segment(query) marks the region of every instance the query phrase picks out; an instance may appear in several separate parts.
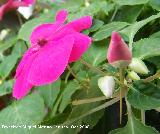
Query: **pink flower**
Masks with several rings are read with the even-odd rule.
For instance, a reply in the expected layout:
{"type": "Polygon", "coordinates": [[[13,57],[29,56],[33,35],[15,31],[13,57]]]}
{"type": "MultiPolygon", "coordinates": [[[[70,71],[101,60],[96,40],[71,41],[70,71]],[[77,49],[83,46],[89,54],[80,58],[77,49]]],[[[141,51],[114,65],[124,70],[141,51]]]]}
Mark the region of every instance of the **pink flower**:
{"type": "Polygon", "coordinates": [[[57,80],[64,71],[68,63],[74,62],[78,60],[86,50],[87,50],[91,43],[91,38],[79,32],[83,31],[82,30],[90,28],[92,24],[92,19],[90,16],[86,16],[79,19],[73,21],[67,24],[64,24],[65,21],[67,17],[67,12],[66,10],[62,10],[57,13],[55,23],[49,23],[43,24],[35,28],[32,33],[30,39],[31,46],[24,55],[16,71],[16,77],[15,75],[16,81],[13,90],[13,96],[18,99],[20,99],[26,95],[30,90],[33,86],[39,86],[43,85],[48,84],[57,80]]]}
{"type": "Polygon", "coordinates": [[[132,54],[127,45],[123,40],[119,34],[118,32],[113,32],[111,38],[111,39],[108,50],[107,57],[109,63],[116,67],[124,67],[128,66],[131,61],[132,57],[132,54]]]}
{"type": "Polygon", "coordinates": [[[36,0],[7,0],[9,1],[1,6],[0,7],[0,20],[2,20],[4,14],[10,10],[14,9],[18,9],[16,8],[23,6],[21,7],[26,6],[28,6],[34,4],[36,0]]]}

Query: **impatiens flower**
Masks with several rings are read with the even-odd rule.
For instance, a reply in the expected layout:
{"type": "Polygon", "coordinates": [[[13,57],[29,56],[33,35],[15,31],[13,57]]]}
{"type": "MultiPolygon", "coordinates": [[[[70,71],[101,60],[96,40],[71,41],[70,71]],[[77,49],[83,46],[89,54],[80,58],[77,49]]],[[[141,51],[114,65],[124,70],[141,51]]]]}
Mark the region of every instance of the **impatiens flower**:
{"type": "Polygon", "coordinates": [[[13,9],[17,9],[19,7],[26,7],[31,5],[35,3],[36,0],[8,0],[6,3],[1,6],[0,7],[0,20],[2,20],[4,14],[9,11],[13,9]]]}
{"type": "Polygon", "coordinates": [[[49,23],[43,24],[35,28],[32,33],[30,39],[31,46],[28,50],[24,55],[16,71],[16,77],[15,75],[16,81],[13,90],[13,96],[18,99],[20,99],[26,95],[30,90],[33,86],[39,86],[43,85],[48,84],[57,80],[64,71],[68,63],[74,62],[78,60],[82,55],[89,47],[91,43],[91,38],[79,32],[83,31],[82,30],[90,28],[92,24],[92,18],[89,16],[85,16],[79,19],[73,21],[67,24],[64,24],[65,21],[67,17],[67,12],[66,10],[62,10],[57,13],[55,20],[56,20],[55,23],[49,23]]]}
{"type": "Polygon", "coordinates": [[[134,71],[141,74],[148,74],[149,72],[149,71],[147,67],[143,61],[137,58],[133,58],[131,63],[129,64],[129,68],[134,71]]]}
{"type": "Polygon", "coordinates": [[[124,67],[128,66],[131,61],[132,57],[131,51],[129,49],[127,45],[124,41],[119,34],[120,33],[114,32],[113,31],[111,38],[111,39],[108,50],[107,57],[109,63],[115,67],[124,67]]]}
{"type": "Polygon", "coordinates": [[[105,76],[98,79],[98,85],[101,90],[106,97],[109,98],[107,97],[112,97],[113,92],[115,89],[115,81],[113,76],[105,76]]]}

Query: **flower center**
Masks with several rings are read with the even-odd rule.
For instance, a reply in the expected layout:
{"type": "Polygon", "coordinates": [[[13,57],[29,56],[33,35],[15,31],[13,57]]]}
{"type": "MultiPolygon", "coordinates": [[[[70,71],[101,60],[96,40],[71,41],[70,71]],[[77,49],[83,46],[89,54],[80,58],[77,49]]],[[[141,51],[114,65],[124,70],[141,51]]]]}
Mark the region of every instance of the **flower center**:
{"type": "Polygon", "coordinates": [[[39,39],[37,43],[38,43],[38,45],[42,47],[43,46],[46,44],[47,44],[48,41],[45,39],[39,39]]]}

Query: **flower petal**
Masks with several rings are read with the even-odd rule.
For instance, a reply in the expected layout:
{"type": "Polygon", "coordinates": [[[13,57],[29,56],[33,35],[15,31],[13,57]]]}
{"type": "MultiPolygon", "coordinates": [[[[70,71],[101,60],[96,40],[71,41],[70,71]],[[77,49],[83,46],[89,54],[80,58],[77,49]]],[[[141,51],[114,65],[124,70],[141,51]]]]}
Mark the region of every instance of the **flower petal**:
{"type": "Polygon", "coordinates": [[[22,2],[27,3],[25,4],[30,5],[35,4],[36,0],[22,0],[22,2]]]}
{"type": "Polygon", "coordinates": [[[56,81],[59,77],[64,71],[68,63],[68,62],[73,45],[74,41],[73,37],[70,35],[68,36],[66,36],[60,40],[56,42],[48,42],[50,43],[46,45],[40,50],[38,55],[34,61],[31,67],[29,75],[29,79],[32,84],[38,86],[51,83],[51,82],[56,81]]]}
{"type": "Polygon", "coordinates": [[[58,21],[62,23],[64,23],[67,18],[68,14],[67,10],[60,10],[56,15],[55,19],[57,20],[55,21],[58,21]]]}
{"type": "Polygon", "coordinates": [[[90,28],[92,24],[92,17],[90,16],[84,16],[84,17],[77,19],[73,21],[72,21],[65,26],[66,27],[72,27],[75,31],[80,32],[83,30],[90,28]]]}
{"type": "Polygon", "coordinates": [[[37,51],[38,51],[38,48],[33,48],[33,47],[29,49],[28,49],[23,56],[22,60],[20,62],[16,70],[16,73],[15,78],[17,78],[19,76],[23,69],[26,64],[30,58],[31,55],[37,51]]]}
{"type": "Polygon", "coordinates": [[[70,57],[69,62],[74,62],[78,60],[82,55],[89,47],[91,44],[91,38],[86,35],[79,33],[78,34],[77,32],[73,34],[74,39],[75,39],[74,43],[70,57]]]}
{"type": "Polygon", "coordinates": [[[30,84],[28,80],[28,76],[30,69],[31,65],[37,54],[38,53],[35,53],[31,54],[28,55],[26,54],[27,55],[23,61],[24,62],[21,62],[19,69],[22,70],[18,73],[20,74],[16,77],[16,79],[13,89],[13,97],[15,97],[17,99],[21,99],[23,97],[29,92],[33,85],[31,83],[30,84]],[[26,58],[27,56],[27,60],[26,58]]]}
{"type": "Polygon", "coordinates": [[[43,24],[35,28],[30,37],[31,46],[39,45],[37,44],[38,40],[43,39],[47,40],[48,41],[52,39],[54,37],[52,37],[54,33],[55,32],[56,32],[61,25],[61,23],[45,23],[47,24],[43,24]]]}

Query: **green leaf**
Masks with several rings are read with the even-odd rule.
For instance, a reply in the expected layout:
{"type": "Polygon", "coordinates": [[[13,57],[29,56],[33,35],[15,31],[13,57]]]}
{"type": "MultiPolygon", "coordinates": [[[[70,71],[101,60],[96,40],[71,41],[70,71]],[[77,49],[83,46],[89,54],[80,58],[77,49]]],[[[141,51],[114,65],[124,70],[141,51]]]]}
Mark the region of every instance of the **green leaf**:
{"type": "Polygon", "coordinates": [[[12,134],[10,133],[17,134],[27,134],[32,133],[32,129],[24,128],[23,128],[26,124],[26,128],[29,124],[30,126],[37,125],[42,122],[42,120],[45,114],[45,110],[44,103],[43,99],[37,94],[32,94],[19,101],[16,101],[12,104],[6,108],[1,111],[0,114],[0,123],[1,125],[10,126],[14,125],[17,126],[22,126],[22,128],[9,128],[5,129],[1,127],[0,129],[0,133],[3,134],[12,134]]]}
{"type": "Polygon", "coordinates": [[[133,57],[140,58],[140,59],[144,59],[156,56],[159,56],[160,54],[160,45],[159,47],[160,38],[150,38],[146,39],[143,39],[134,43],[133,46],[133,57]]]}
{"type": "Polygon", "coordinates": [[[15,66],[19,57],[19,55],[15,54],[11,54],[11,55],[4,57],[4,59],[2,63],[0,65],[0,77],[4,79],[5,78],[7,77],[15,66]]]}
{"type": "Polygon", "coordinates": [[[154,32],[151,36],[150,34],[150,38],[160,38],[160,31],[159,31],[155,33],[154,32]]]}
{"type": "Polygon", "coordinates": [[[18,38],[23,40],[27,42],[28,44],[29,42],[29,38],[31,34],[31,33],[35,27],[43,23],[54,22],[54,19],[55,11],[51,11],[48,13],[44,14],[37,18],[31,19],[33,20],[28,21],[24,24],[22,25],[21,29],[20,29],[18,34],[18,38]]]}
{"type": "Polygon", "coordinates": [[[59,108],[60,113],[62,113],[69,103],[70,103],[72,95],[74,95],[72,94],[76,92],[74,91],[76,91],[80,88],[79,84],[75,81],[72,81],[68,83],[66,87],[62,93],[62,98],[59,108]]]}
{"type": "Polygon", "coordinates": [[[85,124],[89,124],[89,127],[90,129],[94,127],[102,117],[104,113],[104,110],[100,110],[100,111],[94,113],[84,118],[83,121],[85,124]]]}
{"type": "Polygon", "coordinates": [[[93,35],[94,40],[97,41],[102,40],[109,37],[113,31],[119,31],[123,29],[124,28],[129,25],[128,23],[124,22],[113,22],[105,25],[98,31],[93,35]]]}
{"type": "Polygon", "coordinates": [[[95,44],[92,44],[85,54],[83,55],[83,59],[88,62],[95,66],[99,65],[101,63],[106,60],[106,56],[107,46],[106,44],[101,45],[97,44],[93,43],[95,44]]]}
{"type": "Polygon", "coordinates": [[[0,84],[0,96],[7,95],[5,94],[10,94],[12,91],[13,84],[13,80],[10,80],[2,82],[2,84],[0,84]]]}
{"type": "Polygon", "coordinates": [[[127,98],[131,105],[135,107],[136,108],[140,109],[149,110],[155,108],[160,107],[160,89],[157,85],[150,83],[144,83],[140,81],[136,82],[134,82],[132,89],[131,87],[128,93],[127,98]]]}
{"type": "Polygon", "coordinates": [[[76,10],[76,12],[74,12],[70,14],[69,13],[68,19],[69,21],[79,18],[83,16],[90,15],[90,16],[94,16],[101,12],[105,13],[107,15],[109,14],[107,13],[114,9],[114,4],[107,3],[106,1],[100,1],[102,2],[97,1],[99,2],[95,1],[97,2],[90,3],[90,5],[85,7],[78,7],[79,10],[76,10]]]}
{"type": "Polygon", "coordinates": [[[44,99],[45,104],[50,108],[52,109],[53,105],[55,102],[57,98],[60,91],[61,80],[60,79],[55,82],[54,83],[43,86],[38,87],[36,88],[40,94],[44,99]]]}
{"type": "Polygon", "coordinates": [[[0,53],[3,52],[9,48],[16,44],[17,40],[17,37],[13,37],[7,40],[8,41],[3,42],[3,45],[1,41],[0,43],[0,53]]]}
{"type": "Polygon", "coordinates": [[[26,47],[24,43],[25,42],[19,41],[18,41],[14,47],[11,54],[5,57],[3,57],[3,60],[1,64],[0,62],[0,77],[4,79],[9,76],[10,73],[14,68],[18,60],[23,54],[26,49],[26,47]]]}
{"type": "Polygon", "coordinates": [[[159,134],[154,128],[147,126],[144,125],[132,115],[131,115],[128,120],[128,121],[127,125],[123,128],[121,128],[114,130],[108,133],[111,134],[159,134]]]}
{"type": "Polygon", "coordinates": [[[149,17],[148,18],[138,22],[135,22],[135,23],[120,31],[122,33],[128,36],[129,38],[129,47],[132,48],[133,41],[134,37],[138,31],[140,29],[147,24],[152,21],[158,18],[160,18],[160,13],[156,14],[158,15],[153,15],[149,17]]]}
{"type": "Polygon", "coordinates": [[[97,30],[103,26],[104,22],[100,20],[96,20],[98,19],[94,20],[92,26],[89,30],[91,32],[97,31],[97,30]]]}
{"type": "Polygon", "coordinates": [[[115,19],[113,20],[117,21],[121,21],[131,23],[135,22],[137,19],[137,18],[141,12],[143,8],[143,5],[136,5],[134,6],[122,6],[118,11],[116,14],[115,19]]]}
{"type": "Polygon", "coordinates": [[[145,4],[150,0],[115,0],[113,1],[119,5],[136,5],[145,4]]]}
{"type": "Polygon", "coordinates": [[[160,11],[160,1],[158,0],[150,0],[149,3],[149,4],[152,8],[157,10],[160,11]]]}

